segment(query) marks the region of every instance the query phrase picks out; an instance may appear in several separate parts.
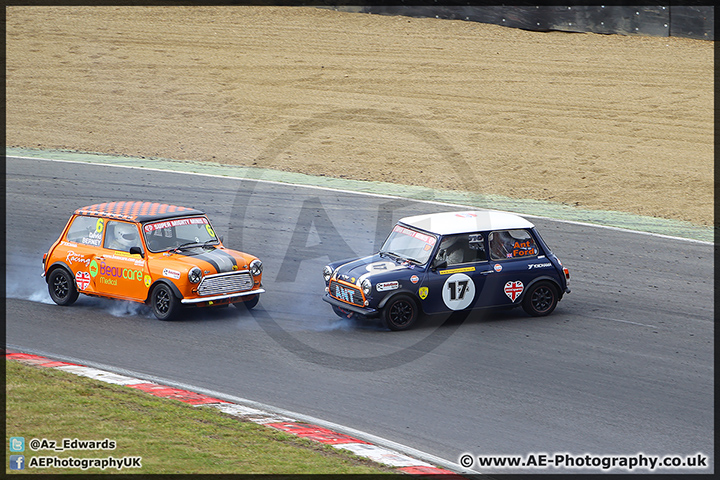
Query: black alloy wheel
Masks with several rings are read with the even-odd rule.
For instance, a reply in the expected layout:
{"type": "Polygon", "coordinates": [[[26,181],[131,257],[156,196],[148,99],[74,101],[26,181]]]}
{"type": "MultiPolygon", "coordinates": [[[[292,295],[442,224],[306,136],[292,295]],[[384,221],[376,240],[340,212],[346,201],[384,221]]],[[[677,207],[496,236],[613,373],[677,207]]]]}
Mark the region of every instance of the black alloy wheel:
{"type": "Polygon", "coordinates": [[[152,292],[151,299],[151,307],[154,314],[159,320],[171,320],[176,317],[180,308],[180,303],[178,299],[171,290],[170,287],[163,283],[158,283],[152,292]]]}
{"type": "Polygon", "coordinates": [[[397,331],[407,330],[414,325],[419,315],[418,307],[414,300],[409,295],[401,294],[390,299],[383,309],[382,314],[383,320],[385,324],[390,330],[397,331]]]}
{"type": "Polygon", "coordinates": [[[79,295],[79,293],[76,288],[74,279],[70,273],[64,268],[57,268],[50,273],[48,280],[48,288],[50,296],[55,303],[62,306],[66,306],[70,305],[76,301],[79,295]]]}
{"type": "Polygon", "coordinates": [[[556,308],[558,301],[558,291],[556,286],[547,281],[541,281],[531,286],[525,293],[522,303],[523,308],[530,316],[545,316],[550,314],[556,308]]]}

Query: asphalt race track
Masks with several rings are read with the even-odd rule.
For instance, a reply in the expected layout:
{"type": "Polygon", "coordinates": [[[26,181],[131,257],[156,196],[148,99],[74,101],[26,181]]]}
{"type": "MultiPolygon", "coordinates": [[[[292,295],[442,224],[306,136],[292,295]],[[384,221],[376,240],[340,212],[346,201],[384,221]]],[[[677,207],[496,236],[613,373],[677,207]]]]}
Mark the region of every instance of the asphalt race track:
{"type": "MultiPolygon", "coordinates": [[[[412,214],[451,210],[448,206],[273,183],[73,163],[7,159],[7,270],[6,343],[11,347],[67,356],[173,380],[299,412],[377,435],[456,462],[462,453],[520,455],[562,452],[601,455],[712,455],[714,450],[713,313],[713,247],[709,244],[533,218],[543,237],[571,272],[571,291],[550,317],[535,319],[518,310],[472,314],[464,321],[427,317],[420,327],[407,332],[387,332],[374,323],[360,324],[336,317],[323,300],[322,267],[327,261],[372,253],[397,219],[412,214]],[[41,276],[41,259],[76,207],[111,200],[147,200],[191,206],[205,210],[227,246],[256,254],[264,261],[266,293],[253,313],[232,307],[215,311],[196,311],[175,322],[160,322],[145,307],[82,296],[74,306],[64,308],[52,304],[41,276]]],[[[556,473],[552,470],[526,470],[535,473],[556,473]]],[[[524,473],[520,469],[497,472],[524,473]]]]}

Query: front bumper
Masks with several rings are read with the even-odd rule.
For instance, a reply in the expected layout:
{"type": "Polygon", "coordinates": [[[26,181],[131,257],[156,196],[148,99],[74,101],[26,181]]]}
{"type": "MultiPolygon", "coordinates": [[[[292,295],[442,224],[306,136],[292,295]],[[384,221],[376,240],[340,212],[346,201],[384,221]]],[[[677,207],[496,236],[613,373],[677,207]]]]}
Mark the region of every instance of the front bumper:
{"type": "Polygon", "coordinates": [[[245,296],[258,294],[265,293],[265,291],[263,288],[257,289],[243,292],[205,297],[185,298],[181,299],[181,304],[195,304],[199,303],[210,302],[229,301],[229,303],[232,303],[232,299],[239,298],[245,296]]]}
{"type": "Polygon", "coordinates": [[[338,300],[326,293],[322,298],[322,300],[332,305],[347,311],[349,311],[363,315],[367,317],[372,317],[376,316],[380,313],[377,309],[366,307],[361,307],[349,304],[342,301],[338,300]]]}

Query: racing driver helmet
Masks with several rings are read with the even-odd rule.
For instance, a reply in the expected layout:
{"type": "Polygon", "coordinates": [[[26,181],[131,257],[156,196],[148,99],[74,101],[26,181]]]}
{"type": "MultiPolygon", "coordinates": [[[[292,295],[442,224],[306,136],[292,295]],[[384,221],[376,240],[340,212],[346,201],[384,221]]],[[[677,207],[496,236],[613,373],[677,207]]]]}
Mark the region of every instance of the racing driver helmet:
{"type": "Polygon", "coordinates": [[[132,247],[137,245],[138,235],[137,229],[133,225],[125,224],[120,224],[115,227],[115,231],[114,233],[116,242],[128,249],[132,247]]]}

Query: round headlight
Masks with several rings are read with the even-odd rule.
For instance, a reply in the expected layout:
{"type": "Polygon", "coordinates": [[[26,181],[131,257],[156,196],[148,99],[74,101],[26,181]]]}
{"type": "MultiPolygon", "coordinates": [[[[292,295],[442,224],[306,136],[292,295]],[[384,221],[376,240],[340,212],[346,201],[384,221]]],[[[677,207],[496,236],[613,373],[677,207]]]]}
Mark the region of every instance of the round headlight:
{"type": "Polygon", "coordinates": [[[255,277],[259,276],[262,272],[263,269],[261,260],[255,259],[250,264],[249,269],[252,276],[255,277]]]}
{"type": "Polygon", "coordinates": [[[192,267],[188,273],[188,278],[191,283],[199,283],[202,277],[202,273],[201,269],[197,267],[192,267]]]}
{"type": "Polygon", "coordinates": [[[364,294],[367,295],[371,292],[372,288],[372,285],[369,279],[364,279],[361,285],[364,294]]]}
{"type": "Polygon", "coordinates": [[[333,273],[333,269],[329,266],[325,266],[323,270],[323,277],[326,283],[328,283],[333,273]]]}

